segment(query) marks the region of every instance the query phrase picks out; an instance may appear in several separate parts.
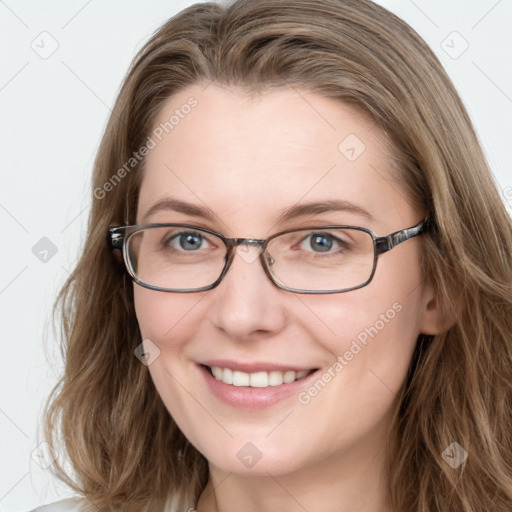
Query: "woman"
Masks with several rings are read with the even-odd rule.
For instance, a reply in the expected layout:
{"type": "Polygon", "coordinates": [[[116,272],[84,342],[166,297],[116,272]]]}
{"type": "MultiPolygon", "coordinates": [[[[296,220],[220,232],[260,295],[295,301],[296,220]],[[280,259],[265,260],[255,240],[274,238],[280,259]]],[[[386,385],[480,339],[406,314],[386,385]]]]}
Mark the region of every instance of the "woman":
{"type": "Polygon", "coordinates": [[[383,8],[362,0],[239,0],[226,7],[210,3],[194,5],[168,21],[138,53],[119,94],[95,163],[92,208],[83,255],[62,292],[66,361],[65,374],[48,402],[45,437],[54,448],[66,451],[75,473],[71,477],[55,462],[56,473],[84,498],[60,503],[39,510],[256,511],[283,510],[412,512],[512,510],[512,341],[512,225],[489,171],[467,113],[436,57],[410,27],[383,8]]]}

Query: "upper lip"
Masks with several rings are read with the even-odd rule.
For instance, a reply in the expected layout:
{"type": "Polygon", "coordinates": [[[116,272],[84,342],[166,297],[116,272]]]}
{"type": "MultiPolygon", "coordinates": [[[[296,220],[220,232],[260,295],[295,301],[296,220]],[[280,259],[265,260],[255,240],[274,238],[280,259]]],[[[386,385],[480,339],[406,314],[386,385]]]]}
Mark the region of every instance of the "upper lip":
{"type": "Polygon", "coordinates": [[[198,363],[206,366],[213,367],[228,368],[237,371],[248,373],[254,373],[264,371],[279,371],[283,372],[290,371],[295,371],[295,372],[307,370],[307,371],[315,369],[312,367],[304,367],[268,362],[241,362],[222,359],[216,359],[214,360],[209,360],[198,363]]]}

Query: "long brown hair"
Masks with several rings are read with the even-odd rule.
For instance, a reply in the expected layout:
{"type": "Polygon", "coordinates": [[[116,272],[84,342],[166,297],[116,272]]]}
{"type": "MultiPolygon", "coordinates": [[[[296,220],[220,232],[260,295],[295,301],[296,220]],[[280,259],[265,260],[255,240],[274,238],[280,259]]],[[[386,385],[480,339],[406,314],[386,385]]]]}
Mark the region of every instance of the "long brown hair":
{"type": "Polygon", "coordinates": [[[413,204],[429,214],[431,229],[423,239],[424,273],[433,281],[440,305],[455,318],[455,325],[441,335],[419,338],[407,380],[403,384],[388,455],[393,505],[396,512],[510,512],[512,505],[512,224],[489,170],[468,115],[454,87],[433,52],[411,28],[393,14],[367,0],[239,0],[227,5],[204,3],[189,7],[165,23],[138,53],[124,81],[108,123],[94,166],[92,207],[82,256],[61,292],[56,306],[63,337],[64,374],[47,401],[44,436],[54,449],[67,455],[72,472],[56,461],[54,467],[57,475],[101,510],[162,511],[167,500],[173,496],[180,511],[194,504],[208,479],[207,461],[185,438],[165,408],[146,368],[133,354],[141,340],[134,309],[132,283],[106,243],[107,225],[134,222],[144,159],[131,162],[125,173],[116,173],[145,144],[164,101],[177,92],[197,82],[240,86],[249,91],[286,86],[300,87],[349,104],[370,115],[391,140],[396,151],[398,175],[413,204]],[[469,453],[465,462],[456,468],[446,463],[443,452],[455,441],[469,453]]]}

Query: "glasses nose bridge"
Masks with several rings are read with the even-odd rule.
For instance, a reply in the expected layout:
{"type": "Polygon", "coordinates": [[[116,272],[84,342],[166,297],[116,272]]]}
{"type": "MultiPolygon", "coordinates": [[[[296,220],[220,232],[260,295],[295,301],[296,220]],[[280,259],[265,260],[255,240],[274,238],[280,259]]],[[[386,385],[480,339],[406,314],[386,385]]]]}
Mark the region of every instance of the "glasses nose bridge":
{"type": "Polygon", "coordinates": [[[241,245],[247,245],[257,247],[259,247],[263,249],[266,243],[266,240],[260,239],[254,239],[250,237],[248,238],[231,238],[225,239],[229,244],[229,245],[233,247],[237,247],[241,245]]]}
{"type": "MultiPolygon", "coordinates": [[[[251,263],[258,259],[260,262],[266,275],[274,282],[265,262],[265,255],[268,258],[266,251],[266,246],[268,242],[268,239],[255,239],[251,237],[245,238],[224,238],[224,242],[227,248],[226,263],[220,278],[221,281],[230,269],[235,257],[236,248],[243,245],[255,247],[259,250],[257,256],[249,259],[242,257],[246,262],[251,263]]],[[[268,263],[272,264],[274,259],[270,257],[268,263]]]]}

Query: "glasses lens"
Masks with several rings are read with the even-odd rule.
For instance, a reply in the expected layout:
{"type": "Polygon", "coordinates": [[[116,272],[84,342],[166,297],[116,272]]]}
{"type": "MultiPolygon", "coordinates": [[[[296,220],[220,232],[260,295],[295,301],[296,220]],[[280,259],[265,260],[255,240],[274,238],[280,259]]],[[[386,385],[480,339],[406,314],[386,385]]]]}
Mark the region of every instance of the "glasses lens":
{"type": "Polygon", "coordinates": [[[267,247],[268,258],[271,273],[279,284],[291,289],[314,291],[330,291],[348,289],[357,287],[367,282],[372,274],[374,266],[374,245],[372,236],[366,231],[350,228],[338,229],[301,230],[281,235],[271,240],[267,247]]]}
{"type": "Polygon", "coordinates": [[[128,238],[127,245],[128,264],[133,275],[142,282],[148,285],[171,290],[187,290],[205,287],[210,285],[218,279],[224,267],[226,252],[226,248],[221,238],[201,230],[188,228],[181,226],[173,226],[145,228],[134,233],[128,238]]]}

